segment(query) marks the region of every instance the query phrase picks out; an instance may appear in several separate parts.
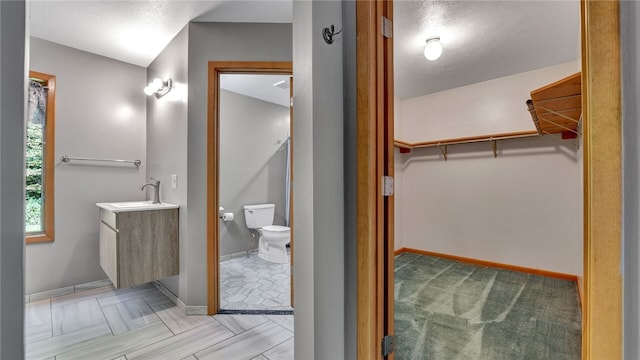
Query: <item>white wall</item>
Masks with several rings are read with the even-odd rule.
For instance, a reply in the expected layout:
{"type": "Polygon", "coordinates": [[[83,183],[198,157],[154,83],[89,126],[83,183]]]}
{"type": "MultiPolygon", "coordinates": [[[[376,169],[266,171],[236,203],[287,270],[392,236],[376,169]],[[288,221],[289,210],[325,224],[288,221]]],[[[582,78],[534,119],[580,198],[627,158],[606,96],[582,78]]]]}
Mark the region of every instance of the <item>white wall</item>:
{"type": "MultiPolygon", "coordinates": [[[[581,182],[581,155],[576,140],[563,140],[548,135],[541,137],[498,141],[498,158],[494,159],[490,142],[448,146],[448,161],[444,161],[438,147],[411,150],[411,154],[396,154],[396,248],[405,247],[526,267],[578,275],[582,274],[581,182]]],[[[536,129],[525,106],[530,91],[579,71],[576,61],[401,101],[396,116],[400,132],[395,138],[413,142],[536,129]]]]}
{"type": "Polygon", "coordinates": [[[638,25],[640,21],[640,7],[635,1],[623,1],[620,8],[621,16],[622,67],[623,105],[623,243],[623,253],[622,266],[624,286],[623,312],[624,326],[624,359],[630,360],[640,358],[640,315],[639,308],[640,292],[638,288],[640,273],[638,262],[640,255],[640,228],[638,224],[640,216],[640,159],[638,155],[640,151],[640,127],[638,123],[638,107],[637,100],[640,95],[640,78],[638,70],[640,66],[640,48],[638,44],[638,25]]]}
{"type": "MultiPolygon", "coordinates": [[[[285,143],[289,130],[289,108],[267,102],[232,92],[223,90],[220,94],[220,177],[219,191],[220,204],[225,208],[224,212],[232,212],[235,217],[233,221],[220,221],[220,256],[258,248],[258,238],[253,238],[246,225],[243,205],[270,203],[276,204],[273,224],[284,225],[285,217],[285,186],[287,153],[285,143]]],[[[275,91],[283,91],[274,87],[275,91]]]]}
{"type": "Polygon", "coordinates": [[[179,247],[180,275],[161,280],[162,283],[175,294],[179,293],[180,278],[186,283],[186,267],[188,260],[186,256],[186,241],[188,232],[187,223],[187,147],[188,109],[186,95],[186,87],[188,80],[188,24],[176,36],[148,67],[146,79],[147,83],[158,77],[164,79],[171,78],[176,88],[162,98],[157,100],[154,96],[147,97],[147,157],[148,161],[147,176],[152,177],[161,181],[161,201],[180,205],[179,214],[179,247]],[[177,175],[177,189],[171,189],[171,178],[173,174],[177,175]]]}
{"type": "Polygon", "coordinates": [[[28,23],[24,1],[1,1],[0,7],[0,145],[2,150],[0,156],[0,359],[24,359],[23,315],[24,311],[23,283],[24,237],[24,152],[25,119],[24,115],[28,56],[26,52],[28,45],[28,23]]]}
{"type": "MultiPolygon", "coordinates": [[[[404,171],[402,163],[403,162],[402,157],[397,149],[394,153],[394,218],[401,219],[404,217],[404,200],[405,196],[403,178],[404,180],[404,171]]],[[[398,134],[400,134],[403,125],[402,108],[402,101],[396,97],[394,99],[394,130],[395,138],[398,138],[398,134]]],[[[394,228],[394,248],[397,250],[404,247],[404,227],[395,225],[394,228]]],[[[396,219],[396,224],[400,223],[396,219]]]]}
{"type": "Polygon", "coordinates": [[[401,157],[404,172],[403,189],[404,216],[395,224],[404,228],[403,243],[405,247],[564,273],[581,274],[581,239],[578,234],[578,219],[581,213],[578,203],[577,181],[578,167],[575,140],[561,141],[547,136],[540,138],[533,138],[499,141],[498,159],[494,159],[490,143],[483,143],[449,146],[448,161],[444,161],[438,148],[419,149],[401,157]]]}
{"type": "Polygon", "coordinates": [[[342,29],[342,3],[338,1],[295,1],[293,5],[294,93],[294,201],[295,275],[294,280],[296,305],[294,350],[298,359],[343,359],[345,355],[345,238],[344,147],[343,138],[345,130],[343,108],[343,44],[340,35],[332,45],[326,44],[320,35],[321,29],[332,24],[338,29],[342,29]]]}
{"type": "Polygon", "coordinates": [[[570,62],[562,64],[496,79],[410,99],[402,100],[402,126],[396,134],[396,139],[412,142],[428,141],[520,131],[536,130],[527,108],[525,101],[530,98],[531,91],[579,71],[578,62],[570,62]]]}
{"type": "Polygon", "coordinates": [[[94,203],[145,199],[145,195],[139,188],[145,182],[146,164],[146,119],[145,96],[141,89],[145,86],[146,72],[143,68],[32,37],[30,51],[30,69],[56,76],[55,206],[55,242],[28,245],[26,251],[26,293],[38,292],[106,278],[98,262],[99,212],[94,203]],[[89,164],[76,162],[65,164],[57,160],[63,155],[96,158],[127,159],[140,159],[143,165],[138,169],[132,165],[89,164]]]}

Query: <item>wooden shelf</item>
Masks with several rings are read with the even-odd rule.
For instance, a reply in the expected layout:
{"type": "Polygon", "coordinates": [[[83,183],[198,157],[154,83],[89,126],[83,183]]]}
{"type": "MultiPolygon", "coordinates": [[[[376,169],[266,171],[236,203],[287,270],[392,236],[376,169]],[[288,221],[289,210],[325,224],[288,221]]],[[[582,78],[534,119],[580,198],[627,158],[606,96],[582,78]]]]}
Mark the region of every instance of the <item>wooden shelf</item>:
{"type": "Polygon", "coordinates": [[[577,128],[582,112],[581,79],[581,73],[579,72],[553,83],[538,89],[531,91],[531,100],[526,101],[533,120],[540,135],[570,132],[577,135],[577,128]]]}
{"type": "Polygon", "coordinates": [[[531,91],[531,99],[526,102],[537,130],[457,138],[412,143],[398,139],[394,140],[394,146],[401,149],[401,152],[408,152],[412,149],[437,146],[441,148],[443,156],[447,159],[446,145],[450,145],[479,142],[493,142],[494,156],[497,156],[496,141],[501,140],[537,136],[548,134],[562,133],[564,138],[571,138],[578,134],[577,127],[582,113],[581,78],[581,72],[572,75],[538,89],[531,91]]]}
{"type": "Polygon", "coordinates": [[[452,145],[472,143],[483,142],[491,142],[494,155],[494,157],[497,157],[497,140],[503,140],[539,136],[538,132],[534,130],[530,131],[503,133],[489,135],[455,138],[433,141],[420,142],[412,143],[400,140],[394,140],[394,146],[400,149],[400,153],[407,153],[411,151],[411,149],[431,147],[439,147],[445,160],[447,160],[447,146],[452,145]]]}
{"type": "Polygon", "coordinates": [[[530,131],[504,133],[467,137],[446,139],[435,141],[429,141],[412,143],[400,140],[394,140],[395,147],[409,149],[439,146],[462,144],[469,143],[493,141],[510,139],[537,136],[539,134],[534,130],[530,131]]]}

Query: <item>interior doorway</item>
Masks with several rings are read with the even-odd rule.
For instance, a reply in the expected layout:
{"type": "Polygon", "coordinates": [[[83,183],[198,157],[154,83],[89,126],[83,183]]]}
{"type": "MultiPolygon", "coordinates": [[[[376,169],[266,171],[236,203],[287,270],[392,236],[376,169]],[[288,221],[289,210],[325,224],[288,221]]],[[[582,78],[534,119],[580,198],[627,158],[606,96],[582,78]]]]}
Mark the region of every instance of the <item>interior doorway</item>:
{"type": "MultiPolygon", "coordinates": [[[[581,1],[582,70],[584,161],[584,286],[582,355],[584,359],[620,358],[622,346],[620,255],[621,192],[620,123],[620,77],[619,4],[615,2],[581,1]]],[[[393,94],[392,49],[392,39],[384,36],[384,17],[393,21],[392,1],[359,3],[356,7],[357,28],[358,118],[358,158],[361,162],[358,167],[358,191],[358,327],[365,330],[358,333],[358,357],[377,359],[394,357],[385,353],[386,335],[393,334],[393,327],[388,327],[393,315],[393,299],[389,297],[389,289],[393,289],[393,275],[385,275],[393,261],[388,255],[390,245],[387,230],[393,227],[393,214],[384,217],[385,205],[381,202],[380,193],[383,170],[392,161],[387,151],[393,142],[380,133],[393,117],[393,100],[388,94],[393,94]]]]}
{"type": "MultiPolygon", "coordinates": [[[[222,181],[221,157],[224,150],[222,149],[223,141],[221,118],[221,101],[237,102],[248,96],[230,90],[234,85],[229,85],[229,76],[239,76],[234,80],[245,79],[251,75],[275,75],[279,76],[278,80],[268,86],[279,87],[284,87],[282,81],[291,77],[292,71],[292,62],[209,62],[208,95],[208,128],[207,195],[207,255],[208,313],[212,315],[218,313],[222,309],[221,292],[221,271],[220,260],[231,258],[249,250],[255,253],[248,245],[257,245],[258,241],[252,239],[240,239],[236,242],[231,242],[224,244],[221,241],[222,236],[230,235],[229,231],[250,236],[255,236],[258,240],[261,234],[255,229],[249,230],[245,221],[244,212],[244,205],[266,205],[264,204],[255,204],[255,200],[224,197],[221,193],[221,185],[229,186],[229,179],[222,181]],[[254,204],[243,204],[249,202],[254,204]],[[225,251],[224,255],[221,250],[225,251]]],[[[291,149],[292,119],[290,118],[287,131],[280,131],[282,139],[274,139],[272,146],[273,154],[277,154],[278,159],[273,162],[288,162],[291,167],[293,155],[284,156],[283,149],[287,144],[291,149]]],[[[290,217],[284,222],[293,227],[291,206],[287,211],[285,204],[279,203],[277,211],[277,220],[281,217],[290,217]]],[[[240,138],[224,138],[238,145],[248,145],[249,133],[240,138]]],[[[289,273],[294,274],[290,270],[293,266],[293,239],[291,235],[289,248],[291,261],[283,266],[289,266],[289,273]]],[[[275,199],[270,202],[269,195],[257,196],[254,191],[254,199],[261,199],[256,202],[275,203],[275,199]]],[[[239,309],[229,309],[242,312],[265,311],[257,306],[248,306],[251,308],[239,309]]],[[[293,275],[289,276],[290,286],[289,302],[293,305],[293,275]]],[[[223,160],[222,165],[227,167],[227,171],[234,171],[233,164],[225,165],[223,160]]],[[[286,201],[285,190],[279,189],[283,201],[286,201]]],[[[284,129],[284,124],[280,123],[274,126],[280,130],[284,129]]],[[[227,148],[233,152],[237,152],[237,148],[233,145],[227,148]]],[[[288,190],[287,194],[290,201],[293,194],[292,190],[288,190]]],[[[291,86],[285,89],[290,99],[291,86]]],[[[288,99],[289,115],[291,116],[291,103],[288,99]]],[[[273,311],[281,311],[282,307],[273,307],[273,311]]],[[[255,91],[256,86],[249,86],[250,91],[255,91]]],[[[246,109],[251,106],[246,103],[242,107],[246,109]]],[[[252,136],[265,135],[263,131],[252,136]]],[[[285,175],[283,172],[282,179],[283,186],[285,175]]],[[[249,302],[255,302],[256,295],[249,302]]],[[[241,192],[248,189],[235,189],[241,192]]],[[[283,110],[276,110],[282,115],[283,110]]],[[[224,304],[229,305],[228,298],[224,304]]],[[[270,79],[262,77],[262,81],[270,79]]],[[[254,131],[260,126],[254,126],[254,131]]],[[[251,129],[244,129],[245,133],[251,129]]]]}
{"type": "Polygon", "coordinates": [[[490,2],[462,2],[454,5],[441,1],[394,1],[394,92],[396,144],[405,153],[395,153],[396,206],[394,326],[396,358],[409,358],[411,353],[428,357],[475,357],[492,352],[493,357],[516,358],[515,352],[532,348],[533,340],[528,329],[510,325],[525,315],[537,324],[535,347],[553,348],[558,357],[580,358],[581,320],[577,278],[582,276],[581,207],[582,150],[576,134],[580,115],[580,87],[573,85],[571,95],[562,93],[563,106],[553,106],[551,96],[539,105],[563,115],[567,125],[541,111],[537,127],[525,105],[535,90],[547,86],[559,91],[564,87],[547,85],[571,76],[571,84],[580,83],[579,43],[580,11],[578,2],[518,2],[506,7],[490,2]],[[426,57],[434,41],[441,45],[440,57],[426,57]],[[545,307],[536,305],[533,294],[545,293],[545,307]],[[555,326],[564,328],[563,337],[552,331],[555,326]],[[540,14],[544,14],[546,27],[540,28],[540,14]],[[516,341],[518,347],[504,342],[506,338],[516,341]],[[500,43],[487,45],[499,36],[500,43]],[[553,311],[562,307],[562,315],[553,311]]]}

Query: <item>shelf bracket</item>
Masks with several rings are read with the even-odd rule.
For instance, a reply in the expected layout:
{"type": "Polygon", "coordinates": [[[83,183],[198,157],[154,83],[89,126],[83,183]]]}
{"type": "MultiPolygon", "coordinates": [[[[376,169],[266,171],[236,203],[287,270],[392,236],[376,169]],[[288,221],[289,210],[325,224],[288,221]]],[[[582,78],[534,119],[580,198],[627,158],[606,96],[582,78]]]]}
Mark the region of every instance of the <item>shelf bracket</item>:
{"type": "Polygon", "coordinates": [[[492,144],[492,148],[494,156],[494,158],[497,158],[497,140],[494,140],[492,137],[490,140],[492,144]]]}
{"type": "Polygon", "coordinates": [[[447,145],[442,146],[439,144],[438,143],[439,150],[440,148],[441,153],[443,156],[445,161],[449,160],[448,159],[448,150],[447,145]]]}
{"type": "Polygon", "coordinates": [[[542,135],[543,133],[540,126],[538,117],[534,107],[533,100],[530,99],[526,101],[526,104],[528,108],[528,110],[532,118],[534,124],[538,133],[538,135],[542,135]]]}

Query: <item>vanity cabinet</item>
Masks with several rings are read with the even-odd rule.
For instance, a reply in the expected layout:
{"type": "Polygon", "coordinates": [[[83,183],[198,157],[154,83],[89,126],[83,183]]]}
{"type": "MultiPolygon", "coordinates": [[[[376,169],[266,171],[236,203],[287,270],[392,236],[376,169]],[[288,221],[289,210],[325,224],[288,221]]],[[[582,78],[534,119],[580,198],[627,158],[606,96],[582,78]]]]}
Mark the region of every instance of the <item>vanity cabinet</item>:
{"type": "Polygon", "coordinates": [[[100,264],[103,269],[116,288],[129,287],[179,274],[178,213],[178,209],[159,209],[135,211],[114,211],[100,207],[100,221],[99,242],[100,264]]]}

